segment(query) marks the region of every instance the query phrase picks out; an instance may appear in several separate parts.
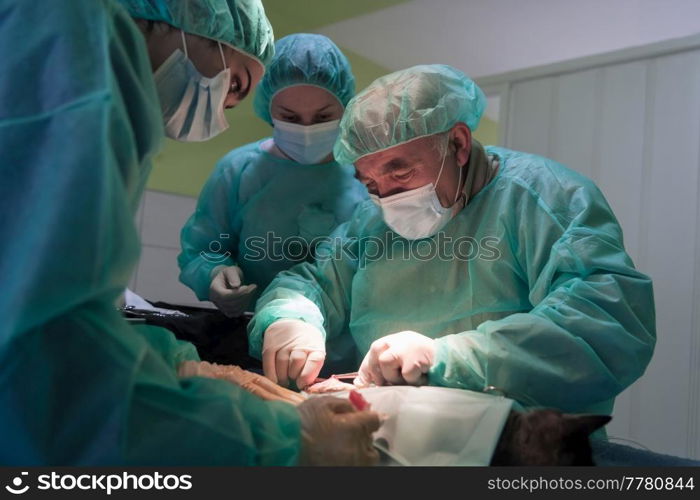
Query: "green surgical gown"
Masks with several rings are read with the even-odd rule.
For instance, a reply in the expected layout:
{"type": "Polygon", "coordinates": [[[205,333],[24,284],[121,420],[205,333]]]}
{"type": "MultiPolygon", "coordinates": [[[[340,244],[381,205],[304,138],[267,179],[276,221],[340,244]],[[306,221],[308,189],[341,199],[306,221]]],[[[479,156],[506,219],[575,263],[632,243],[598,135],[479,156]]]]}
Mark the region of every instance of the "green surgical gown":
{"type": "Polygon", "coordinates": [[[374,340],[402,330],[413,330],[437,340],[436,361],[429,374],[429,384],[480,391],[492,386],[527,406],[549,406],[572,412],[612,412],[614,397],[644,373],[655,345],[655,314],[651,279],[637,270],[624,249],[621,228],[600,191],[590,180],[552,161],[538,156],[492,147],[486,152],[499,158],[499,172],[437,236],[410,242],[393,233],[383,221],[380,210],[371,202],[362,203],[350,221],[336,230],[339,243],[319,250],[316,264],[301,264],[279,275],[258,301],[256,315],[248,328],[252,354],[260,357],[264,330],[279,318],[301,318],[324,331],[329,354],[343,337],[351,336],[355,346],[355,369],[374,340]]]}
{"type": "Polygon", "coordinates": [[[298,262],[312,259],[316,244],[329,235],[339,224],[348,220],[359,203],[367,198],[366,188],[355,178],[353,165],[341,165],[334,161],[315,165],[304,165],[274,155],[261,149],[264,139],[231,151],[220,160],[201,193],[196,210],[184,227],[181,234],[182,251],[178,259],[181,270],[180,280],[194,291],[200,300],[208,300],[212,269],[220,265],[238,265],[243,271],[245,283],[258,285],[258,293],[266,288],[278,272],[288,269],[298,262]]]}
{"type": "Polygon", "coordinates": [[[223,381],[198,378],[179,380],[174,369],[177,360],[196,359],[196,352],[164,330],[138,330],[126,323],[113,305],[124,289],[138,259],[139,244],[133,216],[154,156],[162,141],[163,127],[145,42],[125,9],[110,0],[54,0],[38,3],[25,0],[5,0],[0,3],[0,194],[0,426],[0,463],[9,465],[124,464],[260,464],[283,465],[298,461],[300,425],[296,409],[284,403],[268,403],[223,381]]]}

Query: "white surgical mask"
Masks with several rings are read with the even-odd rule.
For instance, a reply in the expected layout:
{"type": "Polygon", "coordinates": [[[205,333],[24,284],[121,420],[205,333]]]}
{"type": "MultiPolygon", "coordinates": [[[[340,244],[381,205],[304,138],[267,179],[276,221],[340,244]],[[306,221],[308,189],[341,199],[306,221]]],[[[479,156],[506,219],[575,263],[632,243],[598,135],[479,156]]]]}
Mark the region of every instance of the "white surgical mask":
{"type": "Polygon", "coordinates": [[[446,158],[445,153],[436,181],[415,189],[403,192],[383,198],[370,194],[372,201],[382,209],[383,217],[388,226],[398,234],[406,239],[415,240],[429,237],[434,235],[450,221],[454,214],[454,203],[457,201],[461,182],[458,184],[454,199],[453,206],[446,208],[442,206],[436,192],[436,186],[439,182],[446,158]]]}
{"type": "Polygon", "coordinates": [[[166,134],[170,138],[184,142],[196,142],[208,140],[226,130],[229,126],[224,113],[224,102],[229,90],[230,80],[230,68],[227,69],[221,43],[218,43],[224,69],[213,78],[204,77],[196,68],[188,56],[184,32],[181,31],[184,50],[176,49],[171,55],[156,71],[154,76],[163,114],[166,134]]]}
{"type": "Polygon", "coordinates": [[[273,119],[274,128],[273,133],[274,141],[278,148],[295,161],[302,164],[318,164],[331,153],[339,131],[340,120],[329,121],[308,126],[273,119]]]}

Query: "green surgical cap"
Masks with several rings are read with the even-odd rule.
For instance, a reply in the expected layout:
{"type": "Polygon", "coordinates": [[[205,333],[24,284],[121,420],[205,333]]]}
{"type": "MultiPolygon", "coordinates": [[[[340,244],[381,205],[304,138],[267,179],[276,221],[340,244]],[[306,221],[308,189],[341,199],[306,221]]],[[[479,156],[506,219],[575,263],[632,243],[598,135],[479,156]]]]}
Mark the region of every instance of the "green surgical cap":
{"type": "Polygon", "coordinates": [[[276,43],[274,57],[257,89],[254,101],[254,110],[259,117],[271,124],[270,105],[275,94],[284,89],[296,85],[313,85],[323,88],[335,96],[344,107],[355,93],[355,80],[348,60],[336,45],[328,38],[322,35],[298,33],[284,37],[276,43]]]}
{"type": "Polygon", "coordinates": [[[266,65],[274,54],[274,40],[273,31],[260,0],[118,0],[134,18],[165,22],[188,33],[219,41],[256,59],[266,65]]]}
{"type": "Polygon", "coordinates": [[[340,133],[334,148],[335,160],[342,164],[353,163],[361,157],[399,145],[419,137],[435,134],[449,130],[458,122],[464,122],[472,132],[476,129],[486,105],[486,99],[482,91],[472,80],[456,69],[446,65],[419,65],[384,76],[376,80],[349,102],[340,125],[340,133]]]}

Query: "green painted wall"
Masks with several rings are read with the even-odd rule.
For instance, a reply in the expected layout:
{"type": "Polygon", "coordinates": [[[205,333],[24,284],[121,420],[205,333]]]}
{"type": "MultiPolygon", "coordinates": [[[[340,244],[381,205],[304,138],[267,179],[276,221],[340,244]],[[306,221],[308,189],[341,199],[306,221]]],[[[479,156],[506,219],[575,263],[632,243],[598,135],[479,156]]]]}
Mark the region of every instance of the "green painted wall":
{"type": "MultiPolygon", "coordinates": [[[[167,139],[163,151],[155,158],[153,170],[148,183],[148,189],[196,197],[218,160],[230,150],[270,135],[272,129],[253,113],[251,95],[237,107],[226,112],[230,127],[226,132],[209,141],[201,143],[180,143],[167,139]]],[[[277,39],[294,32],[313,32],[315,28],[398,4],[404,0],[263,0],[277,39]]],[[[386,68],[379,66],[358,54],[341,47],[351,63],[357,82],[357,90],[361,90],[376,78],[389,72],[386,68]]]]}
{"type": "Polygon", "coordinates": [[[473,136],[483,145],[499,145],[498,123],[484,116],[483,116],[476,131],[473,136]]]}
{"type": "Polygon", "coordinates": [[[276,39],[291,33],[302,32],[312,32],[316,28],[366,14],[402,3],[409,0],[263,0],[264,7],[274,30],[276,39]]]}

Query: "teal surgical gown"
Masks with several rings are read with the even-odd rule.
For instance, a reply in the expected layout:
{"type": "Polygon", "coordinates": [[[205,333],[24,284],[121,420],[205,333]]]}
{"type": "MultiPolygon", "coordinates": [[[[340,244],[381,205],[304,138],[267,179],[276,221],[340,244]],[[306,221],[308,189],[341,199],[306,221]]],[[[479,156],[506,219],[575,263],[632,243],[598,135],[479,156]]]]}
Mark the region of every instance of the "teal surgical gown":
{"type": "Polygon", "coordinates": [[[305,165],[276,156],[260,148],[265,139],[231,151],[220,160],[201,193],[196,210],[184,227],[181,234],[182,251],[178,259],[181,269],[180,280],[194,291],[200,300],[208,300],[212,270],[219,265],[237,265],[242,269],[245,284],[258,284],[258,294],[268,286],[276,274],[300,262],[313,260],[313,253],[317,245],[341,223],[349,219],[359,203],[367,198],[367,191],[355,177],[353,165],[341,165],[334,161],[315,165],[305,165]]]}
{"type": "Polygon", "coordinates": [[[199,378],[179,380],[174,369],[178,361],[197,358],[191,346],[179,342],[165,329],[137,330],[124,321],[113,305],[124,289],[139,257],[139,243],[132,216],[163,135],[162,120],[144,39],[124,9],[111,0],[53,0],[39,3],[25,0],[5,0],[0,3],[0,271],[0,463],[8,465],[123,464],[294,464],[298,458],[300,425],[295,407],[282,403],[268,403],[224,381],[199,378]]]}
{"type": "Polygon", "coordinates": [[[590,180],[548,159],[500,148],[487,148],[487,153],[498,158],[500,165],[497,175],[434,237],[410,242],[393,233],[383,221],[380,210],[371,202],[362,203],[350,221],[337,230],[338,243],[318,250],[318,263],[299,265],[279,275],[261,297],[249,333],[252,354],[260,357],[264,330],[278,318],[300,318],[323,330],[330,355],[341,338],[351,336],[355,347],[355,369],[373,341],[399,331],[412,330],[436,339],[436,360],[429,373],[429,384],[480,391],[492,387],[528,406],[549,406],[572,412],[611,412],[615,396],[637,379],[648,365],[655,342],[655,315],[651,280],[635,269],[623,246],[622,231],[602,194],[590,180]]]}

